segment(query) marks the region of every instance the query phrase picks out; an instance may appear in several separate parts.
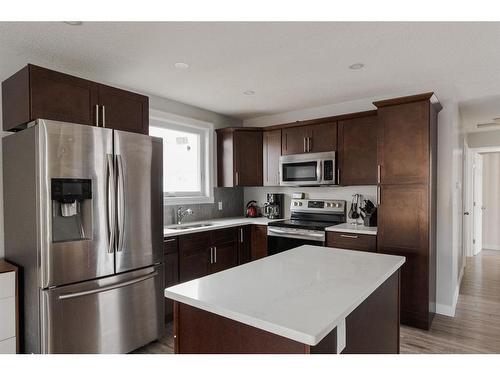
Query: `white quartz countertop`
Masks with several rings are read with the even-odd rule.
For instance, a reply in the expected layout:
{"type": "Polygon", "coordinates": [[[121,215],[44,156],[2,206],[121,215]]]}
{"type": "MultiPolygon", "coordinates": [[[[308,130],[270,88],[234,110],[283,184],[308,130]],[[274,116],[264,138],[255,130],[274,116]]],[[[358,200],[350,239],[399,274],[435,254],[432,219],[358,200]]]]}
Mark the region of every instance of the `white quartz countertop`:
{"type": "Polygon", "coordinates": [[[377,227],[368,227],[361,224],[342,223],[337,225],[331,226],[324,229],[327,231],[336,232],[353,233],[360,234],[377,235],[377,227]]]}
{"type": "Polygon", "coordinates": [[[165,289],[165,297],[232,319],[237,321],[308,345],[316,345],[331,331],[338,325],[378,287],[403,265],[405,257],[306,245],[261,259],[214,274],[165,289]]]}
{"type": "Polygon", "coordinates": [[[244,225],[254,224],[259,225],[268,225],[268,223],[273,221],[284,220],[282,219],[269,219],[265,217],[250,218],[242,217],[235,217],[231,218],[225,218],[201,221],[183,223],[182,225],[213,224],[212,225],[195,228],[184,229],[180,230],[171,228],[177,226],[175,224],[164,227],[164,237],[169,237],[173,236],[189,234],[206,231],[237,226],[244,225]]]}

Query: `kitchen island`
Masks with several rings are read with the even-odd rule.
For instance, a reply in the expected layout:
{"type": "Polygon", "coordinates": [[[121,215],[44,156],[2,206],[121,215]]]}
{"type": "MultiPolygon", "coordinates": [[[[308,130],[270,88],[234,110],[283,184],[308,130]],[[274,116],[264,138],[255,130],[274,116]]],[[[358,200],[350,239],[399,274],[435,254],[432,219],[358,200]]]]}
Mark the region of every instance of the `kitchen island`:
{"type": "Polygon", "coordinates": [[[174,335],[175,353],[399,353],[399,270],[405,261],[404,257],[306,245],[281,253],[165,289],[165,297],[174,300],[174,335]]]}

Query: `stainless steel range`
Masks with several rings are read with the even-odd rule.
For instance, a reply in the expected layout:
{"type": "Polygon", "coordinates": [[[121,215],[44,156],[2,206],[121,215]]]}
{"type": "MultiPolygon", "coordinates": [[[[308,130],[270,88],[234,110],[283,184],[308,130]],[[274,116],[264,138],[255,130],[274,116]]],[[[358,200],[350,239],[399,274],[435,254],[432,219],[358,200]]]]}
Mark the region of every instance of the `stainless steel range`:
{"type": "Polygon", "coordinates": [[[326,237],[325,228],[334,225],[346,222],[346,201],[340,200],[320,200],[292,199],[290,207],[291,209],[291,219],[272,222],[268,224],[268,253],[271,255],[305,244],[324,245],[326,237]]]}

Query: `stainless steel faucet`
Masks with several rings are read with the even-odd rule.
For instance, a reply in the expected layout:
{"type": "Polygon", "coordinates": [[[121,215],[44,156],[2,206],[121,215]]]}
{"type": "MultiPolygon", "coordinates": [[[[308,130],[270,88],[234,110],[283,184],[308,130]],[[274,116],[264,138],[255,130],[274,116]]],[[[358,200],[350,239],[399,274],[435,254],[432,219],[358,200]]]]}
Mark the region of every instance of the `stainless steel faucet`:
{"type": "Polygon", "coordinates": [[[182,221],[186,216],[191,215],[193,214],[193,210],[189,208],[189,209],[184,210],[183,211],[182,206],[178,208],[176,214],[176,220],[178,225],[182,224],[182,221]]]}

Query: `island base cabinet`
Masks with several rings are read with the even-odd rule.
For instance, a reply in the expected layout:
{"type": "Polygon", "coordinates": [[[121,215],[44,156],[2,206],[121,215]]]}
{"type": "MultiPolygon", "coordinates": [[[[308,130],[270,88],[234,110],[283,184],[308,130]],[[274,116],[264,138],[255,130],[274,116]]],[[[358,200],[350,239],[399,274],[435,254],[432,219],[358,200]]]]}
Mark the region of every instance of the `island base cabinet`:
{"type": "Polygon", "coordinates": [[[339,352],[343,354],[399,354],[399,316],[400,276],[398,270],[381,285],[350,314],[345,318],[345,331],[335,328],[320,341],[317,345],[311,346],[210,312],[178,302],[174,302],[174,348],[176,354],[335,354],[339,352]]]}

